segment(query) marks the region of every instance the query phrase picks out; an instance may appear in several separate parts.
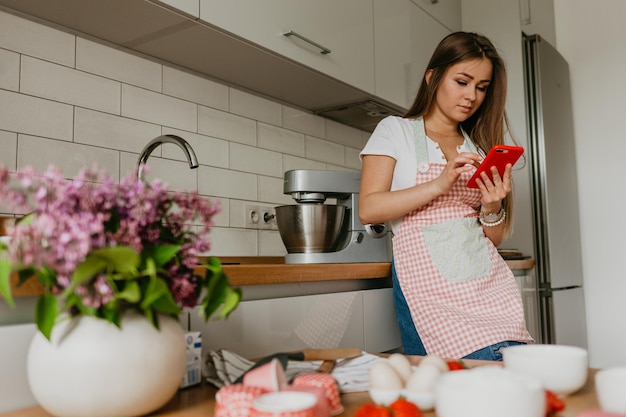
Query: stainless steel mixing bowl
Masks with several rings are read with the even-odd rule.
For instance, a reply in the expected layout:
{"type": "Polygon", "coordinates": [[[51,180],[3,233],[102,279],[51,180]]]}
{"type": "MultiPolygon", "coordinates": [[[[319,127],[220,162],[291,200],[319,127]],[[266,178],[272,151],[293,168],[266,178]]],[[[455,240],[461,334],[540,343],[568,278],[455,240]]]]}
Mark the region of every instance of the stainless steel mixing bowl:
{"type": "Polygon", "coordinates": [[[335,250],[341,234],[346,213],[346,206],[319,204],[296,204],[276,207],[276,219],[280,235],[289,253],[314,253],[331,252],[335,250]]]}

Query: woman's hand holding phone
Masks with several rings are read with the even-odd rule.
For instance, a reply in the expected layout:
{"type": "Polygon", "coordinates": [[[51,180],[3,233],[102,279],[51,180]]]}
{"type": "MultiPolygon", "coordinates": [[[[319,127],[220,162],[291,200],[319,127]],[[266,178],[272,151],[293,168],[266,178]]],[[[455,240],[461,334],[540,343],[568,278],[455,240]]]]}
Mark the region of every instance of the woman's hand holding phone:
{"type": "Polygon", "coordinates": [[[496,168],[501,179],[504,175],[507,164],[515,165],[515,163],[523,153],[524,149],[518,146],[496,145],[489,152],[467,184],[467,187],[472,188],[479,188],[476,180],[480,178],[482,182],[481,174],[485,173],[492,182],[494,181],[491,169],[492,167],[496,168]]]}

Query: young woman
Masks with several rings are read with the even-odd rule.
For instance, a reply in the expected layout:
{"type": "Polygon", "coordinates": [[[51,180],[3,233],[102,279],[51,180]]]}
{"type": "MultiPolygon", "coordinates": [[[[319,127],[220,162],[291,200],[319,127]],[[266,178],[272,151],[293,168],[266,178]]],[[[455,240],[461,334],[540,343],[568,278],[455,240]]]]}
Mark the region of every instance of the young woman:
{"type": "Polygon", "coordinates": [[[390,222],[393,233],[393,254],[392,273],[396,309],[406,354],[430,354],[450,358],[501,360],[500,347],[533,341],[526,329],[520,293],[511,271],[495,248],[510,234],[512,216],[510,163],[501,178],[494,166],[492,181],[485,173],[477,182],[478,188],[468,188],[467,183],[484,155],[496,144],[503,144],[508,127],[505,105],[507,79],[504,63],[493,45],[486,37],[474,33],[458,32],[449,35],[440,42],[429,62],[414,103],[404,117],[390,116],[381,121],[361,153],[362,171],[358,216],[363,224],[390,222]]]}

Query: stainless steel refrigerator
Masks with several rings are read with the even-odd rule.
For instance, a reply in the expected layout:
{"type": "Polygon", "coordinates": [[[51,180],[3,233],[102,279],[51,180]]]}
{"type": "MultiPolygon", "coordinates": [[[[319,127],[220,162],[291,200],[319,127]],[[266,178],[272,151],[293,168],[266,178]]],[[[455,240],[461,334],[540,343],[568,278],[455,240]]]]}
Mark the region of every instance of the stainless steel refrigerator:
{"type": "Polygon", "coordinates": [[[540,326],[540,343],[554,343],[587,347],[587,343],[578,199],[575,146],[569,72],[569,65],[556,49],[538,35],[524,36],[525,79],[528,128],[529,137],[527,154],[531,175],[531,181],[537,288],[540,326]]]}

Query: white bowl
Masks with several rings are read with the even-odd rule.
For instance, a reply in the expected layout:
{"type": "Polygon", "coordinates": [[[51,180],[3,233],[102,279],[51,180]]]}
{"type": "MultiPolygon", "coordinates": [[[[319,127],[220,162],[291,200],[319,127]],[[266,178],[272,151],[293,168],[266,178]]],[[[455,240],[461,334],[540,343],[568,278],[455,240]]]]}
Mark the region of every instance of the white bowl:
{"type": "Polygon", "coordinates": [[[466,370],[461,370],[445,373],[437,381],[435,391],[435,409],[438,417],[465,417],[469,416],[492,417],[545,417],[545,392],[540,382],[534,378],[507,370],[502,367],[486,365],[466,370]]]}
{"type": "Polygon", "coordinates": [[[588,374],[588,355],[587,350],[574,346],[539,344],[531,344],[527,345],[519,345],[508,347],[502,349],[503,362],[506,369],[537,378],[543,385],[547,389],[562,397],[566,396],[580,389],[586,382],[588,374]]]}
{"type": "Polygon", "coordinates": [[[618,367],[614,368],[609,368],[598,371],[595,376],[595,385],[599,403],[603,411],[619,414],[626,414],[626,367],[618,367]]]}

